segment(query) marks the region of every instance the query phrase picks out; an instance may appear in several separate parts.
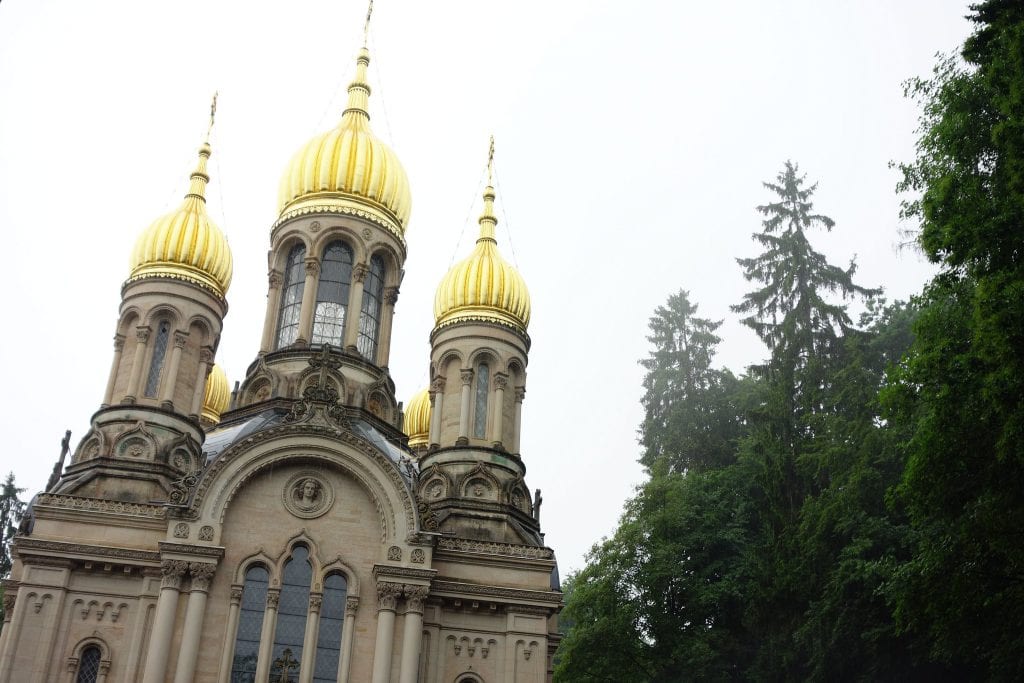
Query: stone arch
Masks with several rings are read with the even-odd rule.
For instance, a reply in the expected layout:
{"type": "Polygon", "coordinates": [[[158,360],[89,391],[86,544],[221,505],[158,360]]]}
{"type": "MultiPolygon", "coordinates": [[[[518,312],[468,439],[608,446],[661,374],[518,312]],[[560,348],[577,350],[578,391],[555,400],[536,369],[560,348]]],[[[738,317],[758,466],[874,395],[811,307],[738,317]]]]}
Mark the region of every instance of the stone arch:
{"type": "Polygon", "coordinates": [[[378,388],[373,388],[367,395],[365,407],[367,411],[385,422],[395,425],[398,412],[398,408],[397,404],[392,396],[382,389],[378,388]]]}
{"type": "Polygon", "coordinates": [[[351,597],[359,597],[359,588],[360,584],[357,572],[349,565],[343,561],[340,554],[335,559],[324,563],[320,574],[318,580],[321,584],[329,575],[337,573],[341,574],[345,577],[347,586],[347,595],[351,597]]]}
{"type": "Polygon", "coordinates": [[[284,566],[292,556],[296,547],[300,545],[305,545],[309,552],[309,559],[312,569],[313,578],[320,576],[322,569],[318,544],[303,529],[286,541],[283,551],[274,562],[271,572],[272,576],[281,577],[283,574],[284,566]]]}
{"type": "Polygon", "coordinates": [[[435,466],[432,466],[420,473],[419,481],[420,483],[418,492],[420,499],[429,501],[452,496],[454,486],[450,476],[443,470],[435,466]]]}
{"type": "Polygon", "coordinates": [[[313,248],[312,252],[307,251],[307,255],[315,255],[318,260],[322,259],[323,250],[331,243],[335,241],[342,241],[353,251],[353,264],[359,263],[365,260],[367,252],[365,244],[355,229],[349,225],[335,223],[322,230],[312,241],[313,248]]]}
{"type": "Polygon", "coordinates": [[[239,584],[244,584],[246,572],[253,566],[262,566],[271,574],[275,566],[275,560],[265,553],[262,547],[254,553],[242,559],[239,563],[235,573],[234,583],[239,584]]]}
{"type": "Polygon", "coordinates": [[[288,255],[295,246],[301,244],[305,249],[306,257],[314,255],[311,247],[310,240],[301,232],[297,230],[289,230],[281,239],[278,243],[272,246],[270,261],[270,270],[283,273],[287,262],[288,255]]]}
{"type": "Polygon", "coordinates": [[[117,439],[113,448],[114,457],[132,460],[146,460],[151,461],[155,459],[157,454],[157,442],[153,434],[147,428],[143,421],[138,421],[135,426],[122,433],[117,439]]]}
{"type": "Polygon", "coordinates": [[[420,528],[413,497],[396,463],[363,439],[347,431],[307,424],[272,427],[227,448],[200,477],[188,514],[190,518],[221,524],[234,496],[254,476],[278,465],[305,462],[334,468],[344,473],[365,491],[374,505],[380,519],[382,543],[402,541],[420,528]]]}
{"type": "Polygon", "coordinates": [[[144,324],[151,327],[165,317],[170,321],[172,331],[176,331],[180,328],[183,317],[179,309],[171,304],[164,302],[160,302],[146,313],[144,319],[144,324]]]}
{"type": "Polygon", "coordinates": [[[188,320],[187,327],[191,344],[195,349],[204,346],[216,347],[216,341],[213,330],[209,320],[205,316],[199,315],[195,315],[188,320]],[[197,334],[192,334],[194,329],[197,334]]]}
{"type": "Polygon", "coordinates": [[[72,647],[68,662],[68,669],[76,677],[71,680],[77,680],[79,665],[82,656],[89,648],[94,647],[99,650],[100,656],[98,681],[105,680],[111,664],[111,649],[105,640],[100,636],[98,632],[94,630],[93,634],[80,640],[72,647]]]}
{"type": "Polygon", "coordinates": [[[478,463],[473,469],[459,477],[456,485],[460,496],[464,498],[478,498],[496,501],[501,497],[501,486],[499,481],[489,470],[478,463]]]}
{"type": "Polygon", "coordinates": [[[122,311],[116,328],[117,333],[127,338],[132,336],[134,329],[141,324],[142,316],[141,310],[137,306],[133,305],[126,308],[122,311]]]}
{"type": "Polygon", "coordinates": [[[482,346],[473,350],[470,354],[468,360],[468,367],[474,368],[482,362],[488,362],[493,364],[492,370],[497,372],[502,357],[500,353],[492,347],[486,346],[482,346]]]}
{"type": "MultiPolygon", "coordinates": [[[[312,387],[317,387],[320,377],[321,369],[313,366],[308,366],[301,371],[297,377],[295,386],[296,390],[296,395],[299,397],[303,396],[304,391],[312,387]]],[[[347,385],[343,374],[337,370],[329,369],[325,373],[328,386],[336,391],[340,400],[344,403],[347,403],[349,398],[347,385]]],[[[340,347],[331,346],[332,350],[340,347]]]]}
{"type": "Polygon", "coordinates": [[[383,259],[385,267],[384,287],[395,287],[400,285],[401,281],[401,276],[402,260],[394,249],[388,244],[379,242],[370,246],[366,259],[367,264],[372,256],[379,256],[383,259]]]}

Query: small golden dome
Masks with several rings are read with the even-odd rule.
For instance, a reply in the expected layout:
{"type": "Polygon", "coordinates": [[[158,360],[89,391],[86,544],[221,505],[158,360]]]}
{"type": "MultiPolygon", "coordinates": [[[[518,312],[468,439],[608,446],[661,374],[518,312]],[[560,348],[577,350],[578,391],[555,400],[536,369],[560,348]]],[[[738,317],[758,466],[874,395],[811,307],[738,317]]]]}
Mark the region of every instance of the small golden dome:
{"type": "Polygon", "coordinates": [[[489,321],[512,327],[525,335],[530,317],[530,298],[525,281],[516,269],[502,258],[498,250],[495,235],[496,220],[493,204],[495,196],[493,187],[488,185],[484,193],[484,209],[479,221],[481,229],[474,251],[465,259],[451,268],[442,280],[436,292],[434,305],[435,329],[459,321],[489,321]]]}
{"type": "Polygon", "coordinates": [[[431,404],[428,389],[423,389],[415,394],[411,399],[405,411],[403,430],[409,437],[409,447],[414,448],[429,445],[429,435],[431,415],[431,404]]]}
{"type": "Polygon", "coordinates": [[[394,152],[374,135],[369,125],[368,102],[370,91],[366,76],[370,53],[364,46],[357,57],[356,75],[348,88],[348,103],[338,127],[313,138],[294,155],[280,183],[279,200],[281,214],[304,209],[336,209],[368,212],[390,226],[401,238],[411,211],[411,195],[406,173],[394,152]]]}
{"type": "Polygon", "coordinates": [[[203,405],[201,411],[201,421],[216,424],[220,421],[220,416],[228,407],[230,403],[231,393],[228,380],[222,368],[214,363],[208,375],[205,388],[203,405]]]}
{"type": "Polygon", "coordinates": [[[153,277],[166,277],[189,281],[209,289],[224,299],[231,281],[233,265],[231,252],[226,238],[219,228],[211,221],[206,212],[205,188],[209,178],[205,169],[212,149],[205,141],[199,150],[199,160],[196,170],[192,173],[190,189],[181,206],[175,211],[156,220],[137,239],[131,258],[131,270],[128,282],[153,277]]]}

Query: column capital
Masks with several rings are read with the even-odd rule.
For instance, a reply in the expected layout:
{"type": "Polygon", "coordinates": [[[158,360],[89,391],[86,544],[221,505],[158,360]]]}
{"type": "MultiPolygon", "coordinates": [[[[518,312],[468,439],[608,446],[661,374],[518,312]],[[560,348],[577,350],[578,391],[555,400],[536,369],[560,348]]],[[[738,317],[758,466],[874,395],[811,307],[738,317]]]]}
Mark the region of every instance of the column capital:
{"type": "Polygon", "coordinates": [[[346,596],[346,612],[354,615],[358,611],[360,600],[358,596],[346,596]]]}
{"type": "Polygon", "coordinates": [[[364,282],[369,269],[365,262],[361,262],[353,265],[352,278],[353,282],[364,282]]]}
{"type": "Polygon", "coordinates": [[[201,562],[191,562],[189,565],[189,571],[191,578],[191,589],[194,591],[207,592],[211,581],[216,571],[216,565],[211,563],[201,562]]]}
{"type": "Polygon", "coordinates": [[[231,586],[230,593],[230,605],[237,605],[240,603],[243,593],[243,585],[236,584],[231,586]]]}
{"type": "Polygon", "coordinates": [[[406,599],[407,612],[412,612],[422,614],[424,610],[424,602],[429,594],[429,586],[414,584],[405,584],[403,587],[403,594],[406,599]]]}
{"type": "Polygon", "coordinates": [[[270,288],[273,289],[280,288],[283,284],[283,273],[279,271],[271,269],[268,273],[268,283],[270,288]]]}
{"type": "Polygon", "coordinates": [[[395,286],[384,288],[383,295],[384,303],[393,306],[397,303],[399,292],[399,287],[395,286]]]}
{"type": "Polygon", "coordinates": [[[272,608],[276,610],[278,607],[280,596],[280,588],[270,588],[267,592],[266,604],[268,608],[272,608]]]}
{"type": "Polygon", "coordinates": [[[151,328],[148,326],[137,326],[136,329],[136,338],[137,342],[141,343],[145,343],[147,342],[151,332],[151,328]]]}
{"type": "Polygon", "coordinates": [[[119,333],[114,335],[114,350],[118,352],[123,350],[125,343],[126,338],[125,335],[119,333]]]}
{"type": "Polygon", "coordinates": [[[498,372],[494,376],[494,384],[496,389],[504,390],[506,388],[509,378],[507,374],[498,372]]]}
{"type": "Polygon", "coordinates": [[[403,585],[386,581],[377,581],[378,611],[395,611],[397,605],[397,601],[403,593],[403,585]]]}
{"type": "Polygon", "coordinates": [[[445,378],[441,376],[438,376],[431,380],[430,387],[430,391],[435,393],[438,392],[443,392],[445,385],[445,378]]]}
{"type": "Polygon", "coordinates": [[[460,372],[460,378],[464,386],[465,385],[469,385],[472,381],[474,374],[473,369],[461,369],[460,372]]]}
{"type": "Polygon", "coordinates": [[[305,259],[304,263],[307,276],[317,276],[320,272],[320,266],[319,259],[314,256],[310,256],[305,259]]]}
{"type": "Polygon", "coordinates": [[[183,577],[189,568],[189,563],[182,560],[163,560],[161,564],[161,573],[162,579],[161,584],[161,588],[171,588],[175,590],[179,590],[183,577]]]}
{"type": "Polygon", "coordinates": [[[187,342],[188,337],[188,333],[186,332],[175,331],[174,336],[174,346],[177,348],[184,348],[187,342]]]}
{"type": "Polygon", "coordinates": [[[319,613],[321,609],[322,605],[323,598],[322,594],[318,593],[311,593],[309,597],[309,611],[319,613]]]}
{"type": "Polygon", "coordinates": [[[5,586],[5,591],[3,597],[4,619],[4,623],[10,622],[12,618],[14,609],[16,603],[17,591],[11,592],[11,586],[5,586]]]}
{"type": "Polygon", "coordinates": [[[212,347],[205,346],[200,349],[199,358],[200,362],[210,364],[212,364],[214,360],[214,353],[212,347]]]}

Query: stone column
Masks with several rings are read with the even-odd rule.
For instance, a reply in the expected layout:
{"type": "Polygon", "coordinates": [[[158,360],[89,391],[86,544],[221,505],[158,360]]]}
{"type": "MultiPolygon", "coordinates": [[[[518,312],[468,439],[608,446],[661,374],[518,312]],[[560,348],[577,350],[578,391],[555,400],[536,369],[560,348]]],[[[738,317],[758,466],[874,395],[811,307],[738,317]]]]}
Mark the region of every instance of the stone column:
{"type": "Polygon", "coordinates": [[[276,625],[276,615],[278,608],[280,593],[280,588],[268,588],[267,603],[262,624],[260,643],[255,681],[268,681],[272,655],[273,638],[276,625]]]}
{"type": "Polygon", "coordinates": [[[432,406],[430,432],[429,437],[430,447],[434,448],[438,447],[440,443],[441,429],[442,422],[441,417],[443,406],[443,393],[445,386],[445,380],[441,377],[436,377],[431,381],[430,395],[432,399],[432,406]]]}
{"type": "Polygon", "coordinates": [[[143,683],[161,683],[165,680],[166,666],[172,640],[181,582],[184,575],[188,568],[188,562],[177,560],[163,560],[161,567],[162,577],[161,590],[158,600],[149,646],[143,678],[143,683]]]}
{"type": "Polygon", "coordinates": [[[178,375],[182,353],[187,342],[188,334],[179,331],[175,331],[173,337],[173,345],[169,365],[165,372],[161,395],[160,399],[163,407],[169,409],[173,409],[173,402],[175,390],[178,382],[178,375]]]}
{"type": "Polygon", "coordinates": [[[455,445],[468,445],[469,422],[471,399],[471,385],[473,378],[475,372],[471,369],[464,369],[460,371],[460,378],[462,382],[458,437],[455,445]]]}
{"type": "Polygon", "coordinates": [[[309,604],[299,674],[299,683],[311,683],[314,671],[315,656],[318,638],[320,615],[323,597],[321,593],[311,593],[309,597],[309,604]]]}
{"type": "Polygon", "coordinates": [[[125,336],[117,333],[114,338],[114,354],[102,405],[101,407],[106,407],[110,405],[119,369],[125,342],[125,336]]]}
{"type": "Polygon", "coordinates": [[[510,452],[520,454],[520,445],[522,414],[522,406],[525,395],[525,386],[517,386],[515,389],[514,420],[512,438],[510,452]]]}
{"type": "Polygon", "coordinates": [[[3,628],[0,634],[0,681],[7,681],[11,673],[16,647],[11,644],[16,643],[17,637],[15,629],[20,630],[28,600],[27,599],[17,600],[18,594],[17,586],[6,582],[3,595],[4,615],[3,628]]]}
{"type": "Polygon", "coordinates": [[[274,349],[275,343],[275,332],[280,313],[283,280],[283,276],[279,271],[271,270],[268,275],[269,284],[266,316],[260,346],[260,353],[266,353],[274,349]]]}
{"type": "Polygon", "coordinates": [[[352,656],[352,646],[354,639],[354,629],[356,614],[358,610],[359,600],[358,596],[348,596],[346,599],[346,610],[341,644],[338,683],[348,683],[352,656]]]}
{"type": "Polygon", "coordinates": [[[383,302],[380,325],[381,325],[378,349],[378,355],[377,364],[381,367],[387,367],[389,362],[390,347],[394,310],[398,298],[399,288],[396,286],[385,288],[383,294],[383,302]]]}
{"type": "Polygon", "coordinates": [[[204,347],[200,350],[199,361],[199,365],[192,402],[189,412],[190,415],[198,417],[202,408],[207,378],[213,362],[213,350],[209,347],[204,347]]]}
{"type": "Polygon", "coordinates": [[[134,403],[139,393],[139,385],[143,364],[146,354],[148,340],[151,330],[148,326],[140,326],[136,328],[136,344],[134,350],[128,383],[126,389],[126,394],[122,401],[124,403],[134,403]]]}
{"type": "Polygon", "coordinates": [[[504,394],[508,379],[508,375],[501,373],[496,373],[494,377],[495,393],[495,406],[493,427],[494,431],[493,436],[493,447],[499,449],[503,447],[504,433],[503,415],[504,409],[504,394]]]}
{"type": "MultiPolygon", "coordinates": [[[[347,306],[345,325],[343,332],[343,348],[352,353],[358,353],[357,343],[360,324],[362,302],[366,277],[368,270],[366,263],[358,263],[353,267],[352,278],[347,306]]],[[[372,363],[376,358],[368,358],[372,363]]]]}
{"type": "Polygon", "coordinates": [[[315,257],[306,257],[305,262],[305,270],[306,274],[303,291],[303,296],[300,308],[300,317],[297,342],[303,345],[308,345],[311,340],[320,268],[319,260],[315,257]]]}
{"type": "Polygon", "coordinates": [[[406,599],[406,609],[403,633],[403,645],[400,669],[399,683],[417,683],[422,633],[424,602],[429,592],[429,587],[420,585],[404,585],[404,595],[406,599]]]}
{"type": "Polygon", "coordinates": [[[174,683],[191,683],[194,675],[207,599],[210,582],[216,569],[216,565],[202,562],[191,562],[188,567],[191,578],[191,586],[175,673],[174,683]]]}
{"type": "Polygon", "coordinates": [[[217,680],[221,683],[228,683],[231,671],[240,613],[240,603],[243,591],[243,585],[237,584],[231,586],[230,595],[230,601],[224,645],[222,650],[221,663],[217,680]]]}
{"type": "Polygon", "coordinates": [[[377,582],[378,606],[377,631],[373,660],[372,683],[389,683],[391,679],[391,663],[394,640],[394,630],[397,602],[403,591],[403,585],[387,582],[377,582]]]}

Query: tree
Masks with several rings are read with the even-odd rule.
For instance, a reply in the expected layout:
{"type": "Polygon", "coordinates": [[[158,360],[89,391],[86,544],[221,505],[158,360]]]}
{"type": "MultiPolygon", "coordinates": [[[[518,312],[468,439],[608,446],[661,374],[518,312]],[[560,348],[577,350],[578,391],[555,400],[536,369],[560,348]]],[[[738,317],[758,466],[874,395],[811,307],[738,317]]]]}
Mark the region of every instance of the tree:
{"type": "Polygon", "coordinates": [[[921,296],[921,314],[915,329],[917,339],[905,364],[895,373],[886,397],[891,422],[904,426],[907,464],[899,499],[908,509],[916,543],[914,556],[900,567],[890,591],[902,627],[926,633],[936,660],[971,664],[980,678],[1021,680],[1024,673],[1024,541],[1024,298],[1024,85],[1024,5],[1006,0],[992,0],[971,6],[975,31],[963,45],[963,63],[952,57],[940,61],[930,80],[913,79],[906,91],[923,105],[915,160],[900,166],[903,176],[899,189],[912,195],[903,203],[903,216],[920,224],[920,248],[941,269],[921,296]]]}
{"type": "Polygon", "coordinates": [[[740,381],[729,371],[712,368],[712,361],[720,338],[715,334],[721,323],[697,317],[697,305],[690,303],[688,292],[681,290],[668,298],[666,305],[658,307],[650,319],[648,340],[652,346],[650,355],[639,362],[647,371],[643,381],[645,418],[639,429],[641,445],[645,448],[640,461],[650,471],[679,472],[710,467],[720,467],[734,461],[737,441],[743,430],[737,403],[740,381]]]}
{"type": "Polygon", "coordinates": [[[10,550],[10,545],[16,532],[22,515],[25,509],[26,503],[19,499],[20,494],[24,492],[25,488],[18,488],[15,484],[15,478],[13,472],[8,474],[0,490],[0,577],[6,578],[9,574],[12,566],[10,550]]]}

